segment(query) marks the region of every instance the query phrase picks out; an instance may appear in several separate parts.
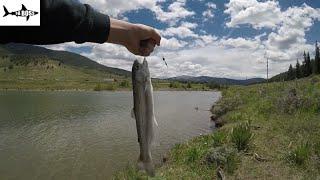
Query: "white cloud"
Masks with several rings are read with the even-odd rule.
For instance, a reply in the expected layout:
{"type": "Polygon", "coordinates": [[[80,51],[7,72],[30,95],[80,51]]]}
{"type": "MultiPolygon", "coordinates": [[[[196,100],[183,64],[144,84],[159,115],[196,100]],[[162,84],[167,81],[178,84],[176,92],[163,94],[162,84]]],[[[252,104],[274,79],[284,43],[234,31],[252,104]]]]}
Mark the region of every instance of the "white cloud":
{"type": "Polygon", "coordinates": [[[190,16],[192,16],[196,13],[187,9],[186,8],[186,0],[177,0],[168,6],[168,11],[163,11],[163,8],[159,5],[158,5],[151,9],[154,11],[157,19],[158,20],[162,22],[166,22],[172,25],[173,24],[174,24],[180,20],[190,16]]]}
{"type": "Polygon", "coordinates": [[[242,24],[250,24],[253,28],[258,29],[265,27],[268,28],[275,28],[281,21],[281,12],[279,4],[277,1],[270,1],[270,0],[262,2],[258,2],[257,0],[230,0],[230,2],[226,4],[226,8],[225,13],[230,15],[230,21],[226,23],[227,27],[237,27],[242,24]]]}
{"type": "Polygon", "coordinates": [[[161,31],[161,34],[164,36],[172,37],[175,36],[180,38],[184,38],[191,37],[196,38],[199,36],[192,30],[197,27],[197,25],[193,23],[191,23],[181,22],[183,23],[179,26],[174,27],[170,27],[166,29],[161,31]]]}
{"type": "MultiPolygon", "coordinates": [[[[320,10],[316,9],[304,4],[300,7],[290,7],[282,12],[278,2],[269,0],[260,2],[256,0],[231,0],[226,5],[227,9],[224,12],[230,15],[230,21],[225,24],[229,27],[238,27],[243,24],[248,24],[256,29],[265,28],[271,28],[273,31],[269,33],[265,41],[248,41],[241,38],[221,40],[221,43],[228,45],[232,44],[234,46],[250,48],[257,46],[259,43],[266,53],[266,56],[271,59],[274,63],[278,63],[279,67],[287,67],[289,63],[294,63],[297,58],[301,58],[303,51],[313,51],[313,46],[308,44],[305,37],[306,33],[316,20],[320,20],[320,10]]],[[[282,68],[277,68],[276,73],[281,72],[282,68]]]]}
{"type": "Polygon", "coordinates": [[[110,15],[114,17],[120,17],[125,12],[142,9],[147,9],[151,10],[154,14],[157,20],[163,22],[168,23],[172,25],[185,18],[191,16],[196,13],[186,8],[186,0],[176,0],[169,5],[166,12],[160,4],[166,1],[162,0],[131,0],[127,1],[121,0],[79,0],[83,3],[86,3],[91,5],[96,9],[102,12],[110,15]]]}
{"type": "Polygon", "coordinates": [[[155,0],[131,0],[127,1],[121,0],[80,0],[80,2],[84,3],[89,4],[94,7],[94,8],[99,10],[104,13],[117,17],[118,15],[127,11],[136,10],[144,8],[149,9],[154,9],[156,5],[157,1],[155,0]]]}
{"type": "Polygon", "coordinates": [[[271,32],[268,36],[268,38],[265,44],[267,48],[267,52],[270,57],[275,61],[279,60],[286,61],[290,60],[293,61],[297,58],[300,57],[303,51],[312,51],[313,46],[306,44],[307,40],[305,38],[306,32],[313,24],[315,20],[320,20],[320,9],[315,9],[305,4],[301,7],[291,7],[282,13],[282,21],[275,32],[271,32]]]}
{"type": "Polygon", "coordinates": [[[202,15],[204,17],[204,21],[208,21],[214,18],[214,11],[216,8],[216,4],[215,4],[211,2],[207,3],[206,5],[208,9],[203,12],[202,15]]]}
{"type": "Polygon", "coordinates": [[[177,39],[173,37],[173,38],[168,39],[166,38],[162,38],[161,42],[161,46],[160,48],[162,49],[169,50],[171,51],[180,49],[184,47],[188,44],[186,41],[177,40],[177,39]]]}
{"type": "Polygon", "coordinates": [[[253,50],[257,49],[262,48],[264,47],[261,47],[261,43],[260,39],[247,39],[240,37],[236,38],[222,39],[220,41],[220,44],[227,47],[236,48],[253,49],[253,50]]]}

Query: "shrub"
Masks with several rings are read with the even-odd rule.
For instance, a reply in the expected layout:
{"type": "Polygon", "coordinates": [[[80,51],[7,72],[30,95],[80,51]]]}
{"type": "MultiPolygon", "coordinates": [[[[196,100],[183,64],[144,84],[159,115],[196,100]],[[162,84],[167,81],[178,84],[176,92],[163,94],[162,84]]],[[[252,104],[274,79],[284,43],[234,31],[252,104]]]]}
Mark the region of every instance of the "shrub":
{"type": "Polygon", "coordinates": [[[309,143],[308,142],[306,143],[302,143],[299,145],[293,150],[288,153],[286,158],[288,161],[289,162],[300,166],[305,165],[306,161],[309,159],[311,152],[311,148],[309,143]]]}
{"type": "Polygon", "coordinates": [[[238,150],[239,151],[243,150],[247,150],[249,148],[250,142],[253,136],[253,133],[251,132],[250,125],[247,121],[246,123],[242,123],[238,125],[231,130],[230,137],[231,142],[235,144],[235,145],[238,150]]]}
{"type": "Polygon", "coordinates": [[[187,83],[187,88],[190,88],[188,89],[192,88],[192,86],[190,82],[187,83]]]}
{"type": "Polygon", "coordinates": [[[104,88],[104,90],[115,91],[117,88],[118,87],[114,84],[107,84],[104,88]]]}
{"type": "Polygon", "coordinates": [[[94,87],[94,91],[101,91],[105,90],[109,91],[113,91],[117,89],[116,85],[112,83],[113,84],[109,83],[111,84],[104,84],[104,85],[100,83],[98,84],[94,87]]]}
{"type": "Polygon", "coordinates": [[[312,110],[313,111],[317,111],[317,105],[316,98],[314,98],[307,96],[303,95],[299,95],[295,89],[291,89],[293,90],[290,90],[287,96],[283,96],[278,98],[277,103],[277,108],[280,112],[288,114],[291,114],[295,112],[305,110],[303,111],[308,111],[312,110]]]}
{"type": "Polygon", "coordinates": [[[129,81],[127,80],[125,80],[120,83],[120,87],[126,88],[129,87],[129,81]]]}
{"type": "Polygon", "coordinates": [[[94,91],[102,91],[102,87],[100,83],[98,84],[94,87],[94,91]]]}
{"type": "Polygon", "coordinates": [[[169,87],[172,88],[181,88],[181,84],[178,82],[170,82],[169,87]]]}
{"type": "Polygon", "coordinates": [[[8,69],[10,69],[10,70],[14,68],[15,67],[11,64],[12,65],[9,65],[8,69]]]}
{"type": "Polygon", "coordinates": [[[210,149],[207,155],[205,160],[208,165],[213,165],[217,167],[219,167],[225,170],[229,173],[233,173],[235,169],[236,169],[239,162],[239,159],[235,148],[229,147],[221,146],[223,147],[219,147],[210,149]]]}
{"type": "Polygon", "coordinates": [[[207,86],[211,89],[220,89],[221,87],[219,84],[212,82],[208,83],[207,86]]]}

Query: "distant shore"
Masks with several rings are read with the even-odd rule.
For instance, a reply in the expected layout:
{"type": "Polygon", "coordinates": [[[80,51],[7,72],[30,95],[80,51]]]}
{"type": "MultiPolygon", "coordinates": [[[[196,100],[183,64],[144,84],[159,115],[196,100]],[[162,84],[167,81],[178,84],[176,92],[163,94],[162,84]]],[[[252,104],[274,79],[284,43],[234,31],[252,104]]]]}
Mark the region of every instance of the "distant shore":
{"type": "MultiPolygon", "coordinates": [[[[128,92],[133,91],[130,89],[126,89],[108,90],[104,90],[98,91],[87,89],[1,89],[0,87],[0,91],[4,92],[7,91],[17,91],[34,92],[128,92]]],[[[201,90],[187,89],[189,90],[182,89],[166,88],[163,88],[159,89],[154,89],[155,93],[157,91],[188,91],[192,92],[193,91],[197,92],[202,91],[206,92],[209,91],[219,91],[217,90],[201,90]]]]}
{"type": "MultiPolygon", "coordinates": [[[[131,91],[131,84],[129,80],[126,80],[118,82],[107,82],[109,83],[101,82],[89,81],[85,82],[81,81],[24,81],[4,80],[0,80],[0,90],[7,91],[11,90],[20,91],[98,91],[96,92],[103,91],[131,91]]],[[[153,82],[154,91],[211,91],[217,88],[214,87],[210,87],[205,84],[188,83],[170,82],[153,82]]]]}

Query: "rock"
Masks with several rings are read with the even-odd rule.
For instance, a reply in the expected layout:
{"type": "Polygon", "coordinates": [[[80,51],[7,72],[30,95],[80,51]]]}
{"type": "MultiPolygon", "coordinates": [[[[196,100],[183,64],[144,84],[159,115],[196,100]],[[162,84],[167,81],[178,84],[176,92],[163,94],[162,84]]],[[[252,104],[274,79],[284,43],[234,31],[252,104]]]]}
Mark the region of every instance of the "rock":
{"type": "Polygon", "coordinates": [[[211,118],[212,119],[210,120],[215,122],[217,119],[218,118],[216,114],[212,114],[211,118]]]}
{"type": "Polygon", "coordinates": [[[218,128],[219,128],[225,125],[225,121],[222,119],[220,118],[216,120],[215,123],[215,127],[218,128]]]}
{"type": "Polygon", "coordinates": [[[168,157],[167,154],[164,154],[162,160],[163,163],[166,163],[168,161],[168,157]]]}
{"type": "Polygon", "coordinates": [[[266,162],[267,160],[267,159],[262,157],[256,153],[254,153],[254,156],[255,160],[256,160],[260,162],[266,162]]]}
{"type": "Polygon", "coordinates": [[[225,180],[225,175],[224,177],[223,169],[219,167],[218,169],[217,167],[217,173],[216,171],[217,175],[217,179],[220,180],[225,180]]]}
{"type": "Polygon", "coordinates": [[[217,106],[214,106],[213,110],[213,114],[218,115],[216,116],[220,116],[224,114],[225,114],[226,110],[224,107],[225,106],[219,105],[215,105],[217,106]]]}

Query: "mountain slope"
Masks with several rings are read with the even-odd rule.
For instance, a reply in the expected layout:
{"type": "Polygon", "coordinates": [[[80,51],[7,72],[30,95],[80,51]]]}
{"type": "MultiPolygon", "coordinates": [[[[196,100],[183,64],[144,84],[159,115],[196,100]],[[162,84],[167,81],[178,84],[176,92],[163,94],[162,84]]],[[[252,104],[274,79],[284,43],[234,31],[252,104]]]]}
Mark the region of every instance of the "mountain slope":
{"type": "Polygon", "coordinates": [[[62,51],[55,51],[36,46],[21,44],[9,44],[5,45],[0,45],[0,89],[25,89],[36,90],[34,89],[43,90],[67,90],[65,89],[73,90],[77,89],[82,90],[93,90],[102,83],[104,89],[114,89],[115,86],[124,81],[128,81],[128,77],[130,77],[131,72],[115,68],[106,67],[91,60],[90,59],[74,53],[62,51]]]}
{"type": "Polygon", "coordinates": [[[4,45],[0,45],[0,55],[6,54],[11,55],[21,55],[25,54],[30,55],[45,56],[51,59],[58,61],[67,65],[84,68],[93,69],[101,71],[104,71],[109,73],[127,77],[131,76],[131,72],[124,70],[116,68],[108,67],[100,64],[88,58],[75,53],[64,51],[56,51],[47,49],[43,47],[36,46],[24,44],[20,44],[11,43],[4,45]]]}

